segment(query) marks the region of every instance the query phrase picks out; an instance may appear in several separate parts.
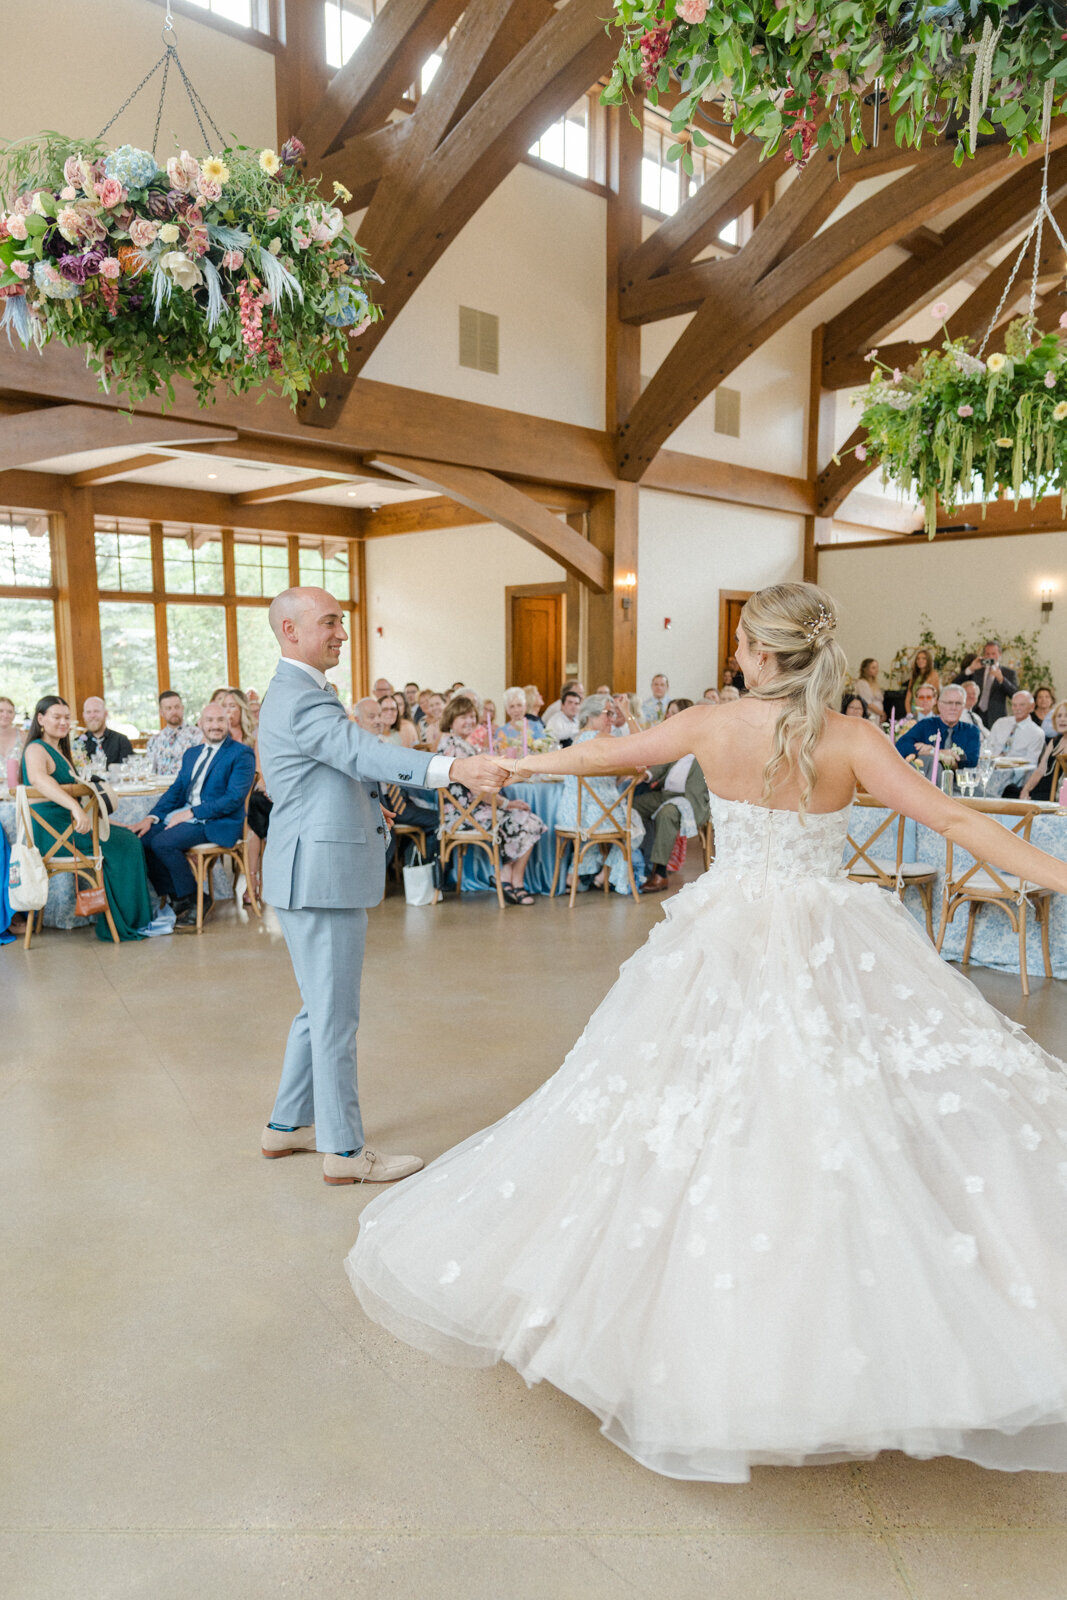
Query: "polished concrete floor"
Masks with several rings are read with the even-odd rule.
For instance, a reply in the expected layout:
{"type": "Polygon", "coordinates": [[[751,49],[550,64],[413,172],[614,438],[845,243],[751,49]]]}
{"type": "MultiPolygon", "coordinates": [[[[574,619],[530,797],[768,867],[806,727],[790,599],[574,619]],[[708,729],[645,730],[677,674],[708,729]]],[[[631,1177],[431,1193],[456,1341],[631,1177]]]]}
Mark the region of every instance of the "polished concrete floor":
{"type": "MultiPolygon", "coordinates": [[[[685,1484],[650,1475],[605,1441],[583,1408],[545,1385],[529,1391],[512,1370],[455,1371],[413,1352],[364,1320],[341,1270],[367,1191],[325,1187],[314,1156],[265,1163],[257,1150],[296,993],[283,944],[227,911],[203,935],[111,948],[82,933],[45,933],[27,956],[20,945],[0,951],[0,1589],[6,1600],[265,1600],[296,1594],[417,1600],[592,1600],[654,1594],[678,1600],[1062,1600],[1067,1594],[1067,1479],[886,1456],[871,1464],[757,1471],[750,1486],[685,1484]]],[[[510,1107],[556,1067],[618,969],[659,915],[659,898],[638,904],[592,896],[501,913],[487,896],[416,911],[394,896],[373,914],[364,989],[360,1076],[371,1141],[431,1157],[510,1107]]],[[[1067,1054],[1067,984],[1036,982],[1028,1003],[1011,977],[975,972],[983,991],[1051,1048],[1067,1054]]]]}

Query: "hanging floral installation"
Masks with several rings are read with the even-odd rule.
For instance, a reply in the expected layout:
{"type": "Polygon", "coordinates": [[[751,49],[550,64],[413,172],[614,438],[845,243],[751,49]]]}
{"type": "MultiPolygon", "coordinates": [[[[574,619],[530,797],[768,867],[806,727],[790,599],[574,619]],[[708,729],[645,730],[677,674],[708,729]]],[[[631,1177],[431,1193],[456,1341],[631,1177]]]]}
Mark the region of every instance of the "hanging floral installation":
{"type": "MultiPolygon", "coordinates": [[[[204,406],[219,386],[236,393],[271,384],[293,403],[336,359],[344,366],[348,339],[381,315],[370,296],[371,269],[348,229],[339,205],[326,203],[295,166],[304,150],[292,139],[279,152],[233,147],[197,159],[184,150],[160,167],[151,152],[125,145],[115,150],[47,133],[5,149],[0,187],[8,209],[0,211],[0,326],[27,346],[52,341],[87,348],[89,367],[136,404],[155,394],[174,399],[173,379],[187,378],[204,406]]],[[[339,184],[334,199],[352,198],[339,184]]]]}
{"type": "Polygon", "coordinates": [[[670,90],[679,92],[669,115],[678,140],[667,154],[693,170],[688,143],[707,144],[698,124],[706,117],[759,141],[766,155],[785,145],[787,161],[803,165],[816,148],[840,149],[849,141],[857,152],[868,142],[861,114],[865,101],[875,107],[867,126],[876,144],[882,102],[893,120],[896,143],[915,146],[952,128],[957,165],[975,152],[979,135],[1004,134],[1017,154],[1040,136],[1045,82],[1055,82],[1059,114],[1067,87],[1067,7],[1058,0],[1008,4],[1001,0],[949,0],[940,4],[901,0],[728,0],[615,0],[615,22],[624,39],[603,101],[620,105],[640,80],[652,105],[670,90]]]}

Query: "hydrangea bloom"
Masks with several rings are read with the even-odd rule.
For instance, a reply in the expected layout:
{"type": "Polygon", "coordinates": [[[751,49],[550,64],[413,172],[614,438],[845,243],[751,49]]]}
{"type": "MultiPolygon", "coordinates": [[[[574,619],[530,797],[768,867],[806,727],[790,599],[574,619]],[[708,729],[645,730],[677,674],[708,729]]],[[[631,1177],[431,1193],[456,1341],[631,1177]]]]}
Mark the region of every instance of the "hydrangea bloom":
{"type": "Polygon", "coordinates": [[[127,144],[110,153],[105,160],[105,177],[117,179],[126,189],[141,189],[147,186],[159,170],[155,157],[151,153],[127,144]]]}
{"type": "Polygon", "coordinates": [[[44,296],[51,299],[73,299],[79,296],[81,289],[78,283],[64,279],[48,261],[40,261],[35,264],[33,270],[34,282],[44,296]]]}

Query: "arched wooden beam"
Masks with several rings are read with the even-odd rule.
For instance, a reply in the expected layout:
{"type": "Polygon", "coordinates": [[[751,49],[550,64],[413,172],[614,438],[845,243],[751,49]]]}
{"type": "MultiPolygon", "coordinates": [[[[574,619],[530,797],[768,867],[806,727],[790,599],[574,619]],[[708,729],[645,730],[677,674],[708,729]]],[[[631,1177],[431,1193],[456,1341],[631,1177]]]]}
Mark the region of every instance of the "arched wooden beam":
{"type": "Polygon", "coordinates": [[[50,458],[102,449],[234,440],[238,437],[234,429],[175,421],[164,417],[154,418],[80,405],[61,405],[36,409],[0,418],[0,472],[50,458]]]}

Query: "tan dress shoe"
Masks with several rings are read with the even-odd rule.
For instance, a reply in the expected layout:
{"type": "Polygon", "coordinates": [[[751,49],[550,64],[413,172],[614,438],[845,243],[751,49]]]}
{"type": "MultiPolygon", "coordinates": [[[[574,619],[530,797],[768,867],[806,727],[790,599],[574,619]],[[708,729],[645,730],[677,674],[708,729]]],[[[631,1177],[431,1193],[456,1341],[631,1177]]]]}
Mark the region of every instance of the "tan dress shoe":
{"type": "Polygon", "coordinates": [[[358,1155],[350,1156],[328,1153],[324,1157],[323,1175],[325,1183],[332,1185],[391,1182],[413,1174],[424,1166],[423,1159],[408,1155],[382,1155],[365,1146],[358,1155]]]}
{"type": "Polygon", "coordinates": [[[300,1127],[291,1133],[272,1129],[269,1125],[264,1128],[261,1138],[261,1150],[264,1157],[277,1158],[307,1151],[315,1152],[316,1146],[314,1125],[300,1127]]]}

